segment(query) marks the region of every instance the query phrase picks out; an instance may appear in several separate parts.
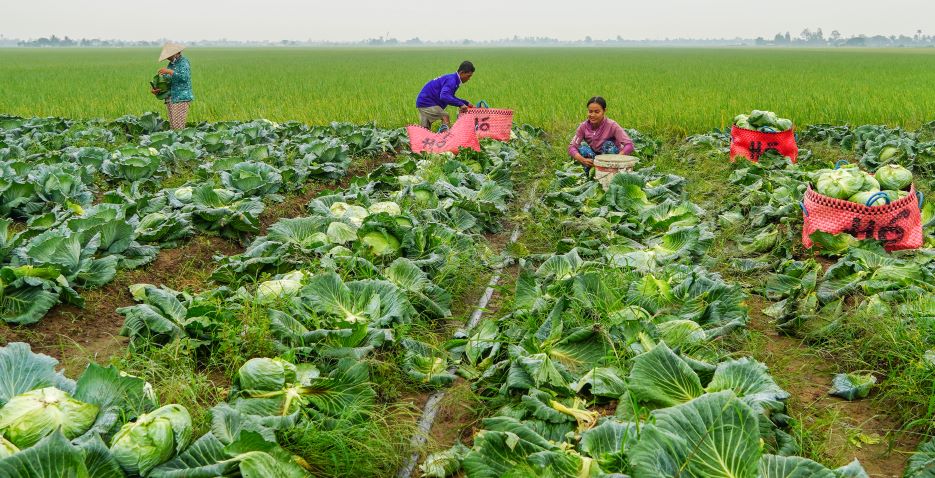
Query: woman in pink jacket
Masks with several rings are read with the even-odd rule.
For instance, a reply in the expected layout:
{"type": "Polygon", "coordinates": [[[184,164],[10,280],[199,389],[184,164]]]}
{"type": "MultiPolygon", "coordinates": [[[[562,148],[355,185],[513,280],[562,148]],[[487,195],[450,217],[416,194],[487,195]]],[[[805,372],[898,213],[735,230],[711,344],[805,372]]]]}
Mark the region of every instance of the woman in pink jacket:
{"type": "Polygon", "coordinates": [[[635,149],[632,140],[619,124],[605,116],[607,105],[605,99],[599,96],[594,96],[587,101],[588,119],[580,124],[568,148],[569,155],[584,166],[587,173],[593,165],[593,159],[598,154],[630,154],[635,149]]]}

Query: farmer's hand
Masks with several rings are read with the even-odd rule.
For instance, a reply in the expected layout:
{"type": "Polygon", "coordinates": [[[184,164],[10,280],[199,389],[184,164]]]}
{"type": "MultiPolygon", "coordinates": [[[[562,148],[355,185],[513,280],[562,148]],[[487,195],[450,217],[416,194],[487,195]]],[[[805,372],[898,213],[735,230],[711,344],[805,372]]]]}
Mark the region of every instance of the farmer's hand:
{"type": "Polygon", "coordinates": [[[576,154],[575,157],[576,161],[587,167],[593,167],[593,161],[589,159],[584,157],[580,154],[576,154]]]}
{"type": "Polygon", "coordinates": [[[151,88],[151,93],[155,95],[159,94],[160,92],[160,90],[156,88],[151,88]]]}
{"type": "Polygon", "coordinates": [[[463,113],[467,112],[467,111],[469,108],[469,106],[467,105],[463,105],[459,107],[460,112],[463,113]]]}
{"type": "Polygon", "coordinates": [[[170,75],[170,76],[174,74],[174,71],[170,69],[166,68],[161,68],[158,72],[159,74],[166,75],[170,75]]]}

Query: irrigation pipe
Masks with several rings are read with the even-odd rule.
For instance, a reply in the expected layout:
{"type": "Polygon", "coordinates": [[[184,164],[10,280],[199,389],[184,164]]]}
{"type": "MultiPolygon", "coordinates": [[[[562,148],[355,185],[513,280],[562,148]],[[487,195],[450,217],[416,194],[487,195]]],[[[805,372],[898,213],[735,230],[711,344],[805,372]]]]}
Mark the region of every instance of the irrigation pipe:
{"type": "MultiPolygon", "coordinates": [[[[446,390],[439,390],[430,395],[425,404],[422,415],[418,423],[418,428],[411,440],[411,446],[414,451],[399,470],[396,478],[410,478],[418,461],[420,454],[419,450],[426,442],[440,407],[440,403],[446,394],[446,390]]],[[[478,325],[494,292],[494,289],[500,280],[505,263],[500,263],[495,267],[494,272],[464,329],[468,333],[478,325]]],[[[509,244],[513,244],[518,240],[521,231],[518,223],[510,235],[509,244]]],[[[531,207],[536,188],[532,187],[530,198],[521,209],[525,214],[531,207]]],[[[448,368],[448,372],[454,374],[457,370],[456,365],[448,368]]]]}

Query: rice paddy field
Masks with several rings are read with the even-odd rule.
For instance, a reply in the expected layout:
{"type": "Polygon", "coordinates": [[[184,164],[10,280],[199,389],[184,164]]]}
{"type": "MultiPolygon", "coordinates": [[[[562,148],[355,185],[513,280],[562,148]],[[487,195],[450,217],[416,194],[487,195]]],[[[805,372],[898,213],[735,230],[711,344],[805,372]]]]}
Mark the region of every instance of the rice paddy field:
{"type": "Polygon", "coordinates": [[[170,130],[147,82],[160,65],[151,49],[0,49],[0,477],[181,477],[616,478],[935,478],[935,205],[935,74],[935,50],[497,48],[443,49],[190,49],[195,103],[185,129],[170,130]],[[423,83],[468,59],[478,70],[457,96],[516,111],[510,142],[482,139],[478,148],[438,154],[412,153],[404,125],[417,121],[414,100],[423,83]],[[567,157],[567,141],[594,94],[608,99],[608,116],[629,129],[637,167],[600,183],[567,157]],[[767,151],[758,163],[728,160],[734,116],[766,109],[795,122],[799,162],[767,151]],[[801,235],[810,214],[809,186],[849,199],[842,209],[892,215],[835,234],[801,235]]]}
{"type": "MultiPolygon", "coordinates": [[[[381,126],[397,126],[416,121],[414,99],[425,80],[454,70],[463,58],[474,62],[479,71],[458,93],[467,99],[515,109],[517,121],[565,131],[584,118],[584,100],[597,94],[609,99],[609,115],[622,124],[650,132],[689,133],[728,125],[735,113],[765,106],[800,123],[881,123],[914,127],[932,118],[935,102],[931,86],[935,81],[935,50],[836,50],[523,48],[511,49],[282,49],[192,49],[186,53],[192,61],[195,102],[189,117],[193,121],[265,118],[276,121],[295,120],[318,124],[332,121],[375,122],[381,126]]],[[[113,117],[161,109],[149,93],[147,84],[157,66],[155,49],[82,49],[78,50],[2,49],[0,53],[0,113],[80,118],[113,117]]]]}

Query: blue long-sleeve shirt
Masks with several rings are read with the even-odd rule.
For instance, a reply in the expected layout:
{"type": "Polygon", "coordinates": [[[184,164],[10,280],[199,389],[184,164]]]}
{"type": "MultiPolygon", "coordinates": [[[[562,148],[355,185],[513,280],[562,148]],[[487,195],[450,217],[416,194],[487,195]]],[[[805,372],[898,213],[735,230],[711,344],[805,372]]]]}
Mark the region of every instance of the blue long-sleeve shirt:
{"type": "Polygon", "coordinates": [[[170,78],[170,93],[169,97],[173,103],[184,102],[188,102],[193,100],[190,67],[189,62],[186,57],[181,56],[176,60],[169,63],[168,68],[174,71],[170,78]]]}
{"type": "Polygon", "coordinates": [[[416,107],[420,108],[436,106],[443,108],[450,106],[463,106],[469,104],[466,100],[461,99],[454,96],[461,84],[461,80],[458,73],[451,73],[434,79],[427,82],[418,95],[416,102],[416,107]]]}

